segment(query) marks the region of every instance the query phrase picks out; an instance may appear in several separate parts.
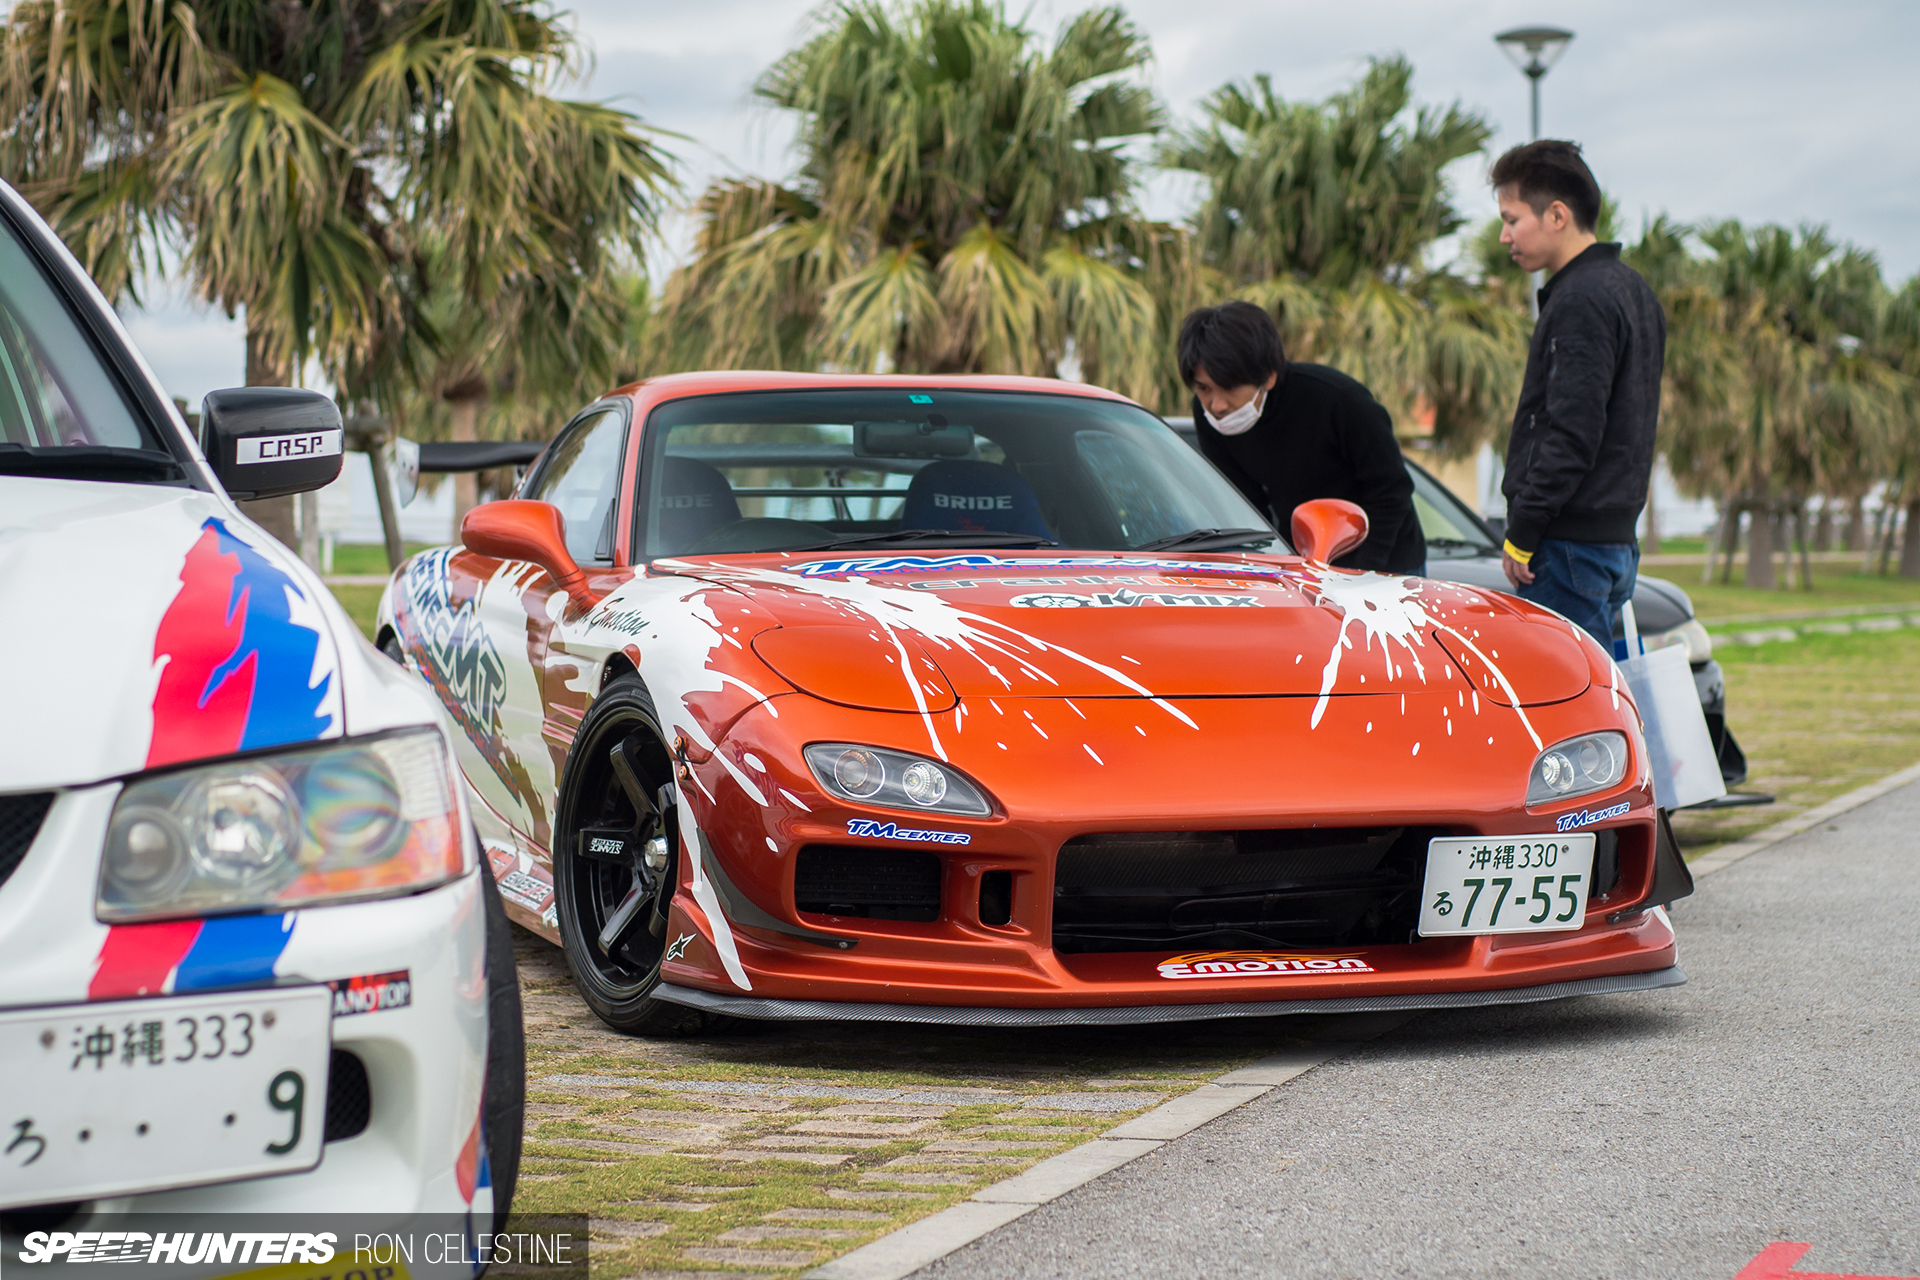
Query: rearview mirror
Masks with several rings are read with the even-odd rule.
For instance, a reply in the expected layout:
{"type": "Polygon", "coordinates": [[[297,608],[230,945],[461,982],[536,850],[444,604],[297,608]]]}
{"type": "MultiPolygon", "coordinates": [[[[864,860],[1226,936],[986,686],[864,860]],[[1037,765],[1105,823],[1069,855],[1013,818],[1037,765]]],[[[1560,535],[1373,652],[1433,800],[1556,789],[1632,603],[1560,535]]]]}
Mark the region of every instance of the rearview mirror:
{"type": "Polygon", "coordinates": [[[1294,509],[1290,523],[1292,541],[1296,550],[1308,560],[1328,564],[1341,555],[1361,545],[1368,535],[1368,519],[1363,509],[1353,503],[1337,499],[1318,499],[1301,504],[1294,509]]]}
{"type": "Polygon", "coordinates": [[[330,398],[309,390],[279,387],[245,387],[211,391],[204,399],[200,419],[200,446],[224,488],[235,499],[259,500],[317,489],[333,481],[340,472],[344,456],[342,417],[330,398]]]}
{"type": "Polygon", "coordinates": [[[581,610],[591,609],[601,597],[586,584],[585,575],[567,550],[563,512],[550,503],[520,499],[507,499],[475,506],[463,520],[460,540],[467,549],[488,557],[529,562],[545,570],[581,610]]]}
{"type": "Polygon", "coordinates": [[[967,458],[973,454],[974,436],[970,426],[949,424],[941,414],[931,414],[927,420],[918,422],[854,422],[856,456],[866,457],[967,458]]]}

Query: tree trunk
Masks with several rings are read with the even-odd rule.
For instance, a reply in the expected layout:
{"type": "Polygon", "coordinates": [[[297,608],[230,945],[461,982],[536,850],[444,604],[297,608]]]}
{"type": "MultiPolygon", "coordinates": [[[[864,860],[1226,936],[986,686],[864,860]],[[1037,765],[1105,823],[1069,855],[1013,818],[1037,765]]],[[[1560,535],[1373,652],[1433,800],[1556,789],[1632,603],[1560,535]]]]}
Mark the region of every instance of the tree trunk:
{"type": "Polygon", "coordinates": [[[1748,588],[1771,589],[1778,586],[1773,563],[1773,521],[1771,509],[1757,505],[1752,510],[1749,525],[1746,568],[1744,582],[1748,588]]]}
{"type": "Polygon", "coordinates": [[[1724,527],[1721,538],[1723,558],[1720,581],[1724,584],[1730,582],[1734,558],[1738,548],[1742,506],[1739,493],[1729,494],[1722,520],[1724,527]]]}
{"type": "Polygon", "coordinates": [[[1647,555],[1660,554],[1660,536],[1658,526],[1654,487],[1650,481],[1645,509],[1646,521],[1646,532],[1642,542],[1642,552],[1647,555]]]}
{"type": "Polygon", "coordinates": [[[1848,500],[1848,513],[1843,535],[1844,543],[1843,549],[1850,552],[1863,552],[1868,545],[1864,504],[1864,495],[1856,495],[1848,500]]]}
{"type": "Polygon", "coordinates": [[[1880,544],[1882,528],[1887,516],[1887,507],[1884,501],[1876,511],[1864,542],[1860,573],[1865,574],[1871,572],[1876,551],[1880,544]]]}
{"type": "MultiPolygon", "coordinates": [[[[256,501],[243,501],[238,504],[247,516],[286,546],[297,551],[301,549],[295,510],[295,497],[290,495],[256,501]]],[[[291,372],[285,361],[270,355],[264,332],[255,328],[249,318],[246,340],[246,386],[291,386],[291,372]]]]}
{"type": "MultiPolygon", "coordinates": [[[[457,442],[473,442],[477,437],[477,421],[485,396],[472,396],[449,400],[451,439],[457,442]]],[[[453,537],[457,540],[466,515],[478,504],[478,477],[473,471],[462,471],[453,474],[454,498],[453,537]]]]}
{"type": "Polygon", "coordinates": [[[1812,545],[1814,551],[1824,553],[1832,549],[1834,534],[1833,501],[1829,498],[1822,501],[1818,517],[1815,523],[1812,545]]]}
{"type": "Polygon", "coordinates": [[[380,513],[386,552],[390,569],[398,569],[405,559],[404,548],[399,527],[398,504],[393,489],[389,461],[392,446],[390,435],[383,434],[367,451],[372,470],[377,505],[380,513]]]}
{"type": "Polygon", "coordinates": [[[1900,563],[1900,576],[1920,579],[1920,497],[1915,497],[1906,504],[1905,532],[1900,563]]]}
{"type": "Polygon", "coordinates": [[[1878,561],[1878,573],[1885,577],[1889,571],[1893,544],[1899,524],[1899,510],[1889,501],[1883,501],[1881,514],[1883,525],[1879,544],[1878,561]]]}
{"type": "Polygon", "coordinates": [[[1814,587],[1807,535],[1807,513],[1804,503],[1795,509],[1795,522],[1797,531],[1800,568],[1800,586],[1803,591],[1813,591],[1814,587]]]}

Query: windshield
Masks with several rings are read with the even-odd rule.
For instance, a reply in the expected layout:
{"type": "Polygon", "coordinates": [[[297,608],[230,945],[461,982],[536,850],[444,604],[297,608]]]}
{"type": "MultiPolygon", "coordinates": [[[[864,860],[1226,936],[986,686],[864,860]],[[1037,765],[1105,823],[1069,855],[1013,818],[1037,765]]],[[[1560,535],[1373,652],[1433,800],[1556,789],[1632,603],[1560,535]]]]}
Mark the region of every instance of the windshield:
{"type": "Polygon", "coordinates": [[[40,266],[9,225],[0,219],[0,473],[119,480],[179,480],[185,475],[178,462],[122,396],[117,382],[40,266]]]}
{"type": "Polygon", "coordinates": [[[1433,477],[1417,465],[1409,463],[1408,470],[1414,485],[1414,505],[1426,542],[1429,560],[1472,558],[1499,554],[1499,548],[1489,540],[1485,532],[1452,494],[1433,477]]]}
{"type": "Polygon", "coordinates": [[[1261,515],[1157,418],[1130,404],[1071,395],[889,387],[716,395],[668,402],[650,416],[639,530],[648,556],[812,549],[840,545],[1059,546],[1077,549],[1131,550],[1173,542],[1186,549],[1285,549],[1261,515]]]}

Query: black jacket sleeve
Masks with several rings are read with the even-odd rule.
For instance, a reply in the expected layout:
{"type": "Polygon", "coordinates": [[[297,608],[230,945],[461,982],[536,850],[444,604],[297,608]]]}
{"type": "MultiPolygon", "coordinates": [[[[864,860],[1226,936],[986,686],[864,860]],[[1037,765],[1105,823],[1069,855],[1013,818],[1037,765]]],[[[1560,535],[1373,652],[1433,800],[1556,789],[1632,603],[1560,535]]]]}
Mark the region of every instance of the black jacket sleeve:
{"type": "Polygon", "coordinates": [[[1285,531],[1271,510],[1271,501],[1263,485],[1251,477],[1230,454],[1223,442],[1220,433],[1207,422],[1196,399],[1193,412],[1198,445],[1203,456],[1230,481],[1255,508],[1277,523],[1273,527],[1285,531]]]}
{"type": "Polygon", "coordinates": [[[1347,401],[1335,425],[1336,443],[1350,471],[1356,501],[1368,515],[1369,538],[1358,548],[1336,562],[1343,567],[1381,571],[1387,569],[1400,530],[1413,518],[1413,483],[1393,432],[1391,418],[1384,407],[1370,398],[1347,401]]]}
{"type": "Polygon", "coordinates": [[[1620,357],[1621,336],[1616,318],[1601,299],[1582,292],[1567,296],[1553,312],[1553,328],[1548,335],[1544,422],[1535,425],[1532,457],[1527,462],[1523,485],[1510,501],[1506,537],[1520,550],[1534,552],[1545,532],[1592,471],[1606,432],[1609,402],[1620,357]]]}

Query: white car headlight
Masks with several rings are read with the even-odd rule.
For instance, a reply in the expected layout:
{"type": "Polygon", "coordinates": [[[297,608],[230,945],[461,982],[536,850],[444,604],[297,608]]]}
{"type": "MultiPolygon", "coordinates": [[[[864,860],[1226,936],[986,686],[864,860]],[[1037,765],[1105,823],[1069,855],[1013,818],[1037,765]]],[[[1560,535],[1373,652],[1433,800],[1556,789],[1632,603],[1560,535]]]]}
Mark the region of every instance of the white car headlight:
{"type": "Polygon", "coordinates": [[[109,826],[96,901],[97,918],[113,923],[306,906],[411,893],[455,878],[466,869],[449,764],[439,734],[428,728],[174,770],[133,779],[120,793],[109,826]]]}
{"type": "Polygon", "coordinates": [[[1626,736],[1617,732],[1600,732],[1570,739],[1547,749],[1537,757],[1530,774],[1526,798],[1526,805],[1533,806],[1586,795],[1617,784],[1625,774],[1628,758],[1626,736]]]}
{"type": "Polygon", "coordinates": [[[1711,658],[1712,646],[1711,637],[1702,623],[1695,619],[1691,619],[1679,626],[1653,636],[1642,635],[1642,646],[1649,652],[1666,647],[1684,645],[1690,665],[1707,662],[1711,658]]]}
{"type": "Polygon", "coordinates": [[[815,743],[804,748],[804,756],[817,781],[830,794],[856,803],[903,810],[988,817],[993,810],[983,791],[952,766],[907,753],[846,743],[815,743]]]}

